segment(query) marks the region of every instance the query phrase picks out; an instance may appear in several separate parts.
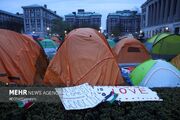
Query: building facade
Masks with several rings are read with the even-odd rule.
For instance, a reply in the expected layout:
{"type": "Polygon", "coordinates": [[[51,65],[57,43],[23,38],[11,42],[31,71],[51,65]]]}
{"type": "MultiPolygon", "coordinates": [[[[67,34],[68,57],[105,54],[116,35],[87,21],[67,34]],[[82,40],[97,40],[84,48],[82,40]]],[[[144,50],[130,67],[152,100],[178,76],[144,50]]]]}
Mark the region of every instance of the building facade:
{"type": "Polygon", "coordinates": [[[149,38],[156,34],[161,32],[168,31],[172,33],[179,34],[180,34],[180,0],[147,0],[141,7],[142,11],[141,22],[141,29],[144,33],[145,37],[149,38]]]}
{"type": "Polygon", "coordinates": [[[114,31],[119,32],[119,35],[124,35],[129,33],[133,34],[137,32],[139,32],[140,28],[140,14],[137,13],[137,11],[123,10],[125,11],[117,11],[114,13],[110,13],[108,14],[106,23],[107,31],[108,35],[113,35],[114,31]]]}
{"type": "Polygon", "coordinates": [[[0,28],[3,29],[7,29],[21,33],[22,31],[23,33],[23,17],[19,14],[15,14],[11,13],[1,10],[0,11],[0,28]]]}
{"type": "Polygon", "coordinates": [[[52,11],[49,9],[47,9],[47,5],[42,6],[38,5],[32,5],[28,6],[23,6],[22,9],[23,7],[24,19],[24,29],[26,34],[30,34],[34,33],[42,37],[43,37],[49,34],[50,33],[53,19],[57,19],[62,20],[62,17],[58,16],[56,13],[56,11],[52,11]]]}
{"type": "Polygon", "coordinates": [[[81,27],[90,27],[98,29],[100,29],[101,25],[101,19],[102,15],[94,12],[85,12],[85,10],[83,9],[78,9],[78,10],[77,14],[76,12],[72,12],[71,14],[65,15],[65,21],[72,27],[78,28],[81,27]]]}

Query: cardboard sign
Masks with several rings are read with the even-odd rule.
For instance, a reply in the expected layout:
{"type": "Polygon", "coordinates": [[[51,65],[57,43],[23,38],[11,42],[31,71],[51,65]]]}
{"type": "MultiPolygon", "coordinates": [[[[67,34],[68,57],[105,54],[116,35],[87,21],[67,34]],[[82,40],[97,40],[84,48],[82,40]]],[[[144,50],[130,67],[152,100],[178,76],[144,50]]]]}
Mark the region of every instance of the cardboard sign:
{"type": "Polygon", "coordinates": [[[114,100],[124,102],[144,101],[161,101],[163,100],[159,98],[156,92],[153,91],[146,87],[134,86],[95,86],[93,87],[89,85],[88,86],[88,83],[73,87],[55,88],[55,89],[59,96],[66,110],[77,110],[89,108],[93,108],[94,107],[103,101],[108,101],[113,102],[114,100]]]}
{"type": "MultiPolygon", "coordinates": [[[[163,100],[159,98],[156,92],[154,92],[148,88],[147,87],[133,86],[94,86],[94,91],[95,89],[100,96],[101,94],[102,99],[103,99],[113,91],[114,93],[118,95],[116,99],[117,100],[122,102],[126,102],[141,101],[161,101],[163,100]]],[[[113,99],[113,95],[110,95],[112,96],[108,98],[107,101],[111,101],[113,99]]]]}
{"type": "Polygon", "coordinates": [[[102,97],[100,97],[100,95],[95,91],[94,90],[91,86],[86,83],[87,84],[83,84],[78,86],[71,87],[59,88],[55,88],[55,89],[57,92],[66,110],[78,110],[83,109],[96,107],[95,106],[102,102],[102,97]]]}

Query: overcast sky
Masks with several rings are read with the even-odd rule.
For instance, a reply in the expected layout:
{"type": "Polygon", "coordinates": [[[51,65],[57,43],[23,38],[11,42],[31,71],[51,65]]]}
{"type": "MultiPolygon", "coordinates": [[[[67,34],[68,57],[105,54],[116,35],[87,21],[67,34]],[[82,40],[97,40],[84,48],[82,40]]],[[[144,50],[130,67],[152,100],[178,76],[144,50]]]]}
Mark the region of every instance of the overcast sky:
{"type": "Polygon", "coordinates": [[[24,6],[35,4],[42,5],[47,4],[48,9],[50,9],[54,11],[57,11],[57,14],[63,17],[65,16],[63,15],[70,13],[74,11],[77,11],[77,9],[85,9],[85,11],[96,12],[102,14],[102,28],[105,29],[106,19],[106,18],[109,12],[110,13],[114,12],[118,10],[128,10],[126,9],[132,10],[136,10],[140,11],[141,10],[140,7],[146,0],[0,0],[0,9],[3,10],[14,13],[18,12],[22,13],[23,12],[21,7],[24,6]]]}

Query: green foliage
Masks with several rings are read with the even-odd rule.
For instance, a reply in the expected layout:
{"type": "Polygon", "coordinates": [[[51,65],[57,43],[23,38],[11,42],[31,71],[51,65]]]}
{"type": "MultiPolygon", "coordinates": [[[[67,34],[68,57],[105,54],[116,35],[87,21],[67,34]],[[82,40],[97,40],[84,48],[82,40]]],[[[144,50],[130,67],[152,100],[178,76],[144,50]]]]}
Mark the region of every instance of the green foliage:
{"type": "Polygon", "coordinates": [[[25,120],[23,119],[30,120],[83,120],[140,120],[138,119],[145,120],[178,120],[180,115],[180,88],[163,88],[159,89],[154,89],[163,100],[162,102],[124,102],[119,104],[115,102],[115,103],[111,104],[107,102],[108,103],[102,103],[96,107],[91,109],[79,110],[66,111],[61,103],[35,103],[30,109],[26,110],[18,108],[16,104],[14,103],[0,103],[0,116],[1,120],[25,120]]]}
{"type": "Polygon", "coordinates": [[[112,30],[112,34],[115,36],[120,36],[122,31],[121,29],[121,25],[120,24],[116,24],[113,28],[112,30]]]}
{"type": "Polygon", "coordinates": [[[58,19],[54,19],[52,22],[51,33],[55,34],[53,33],[60,34],[62,36],[64,36],[64,31],[66,30],[67,32],[70,28],[70,26],[64,21],[58,19]]]}
{"type": "Polygon", "coordinates": [[[98,25],[92,25],[87,23],[83,23],[83,24],[76,25],[68,26],[70,28],[67,30],[72,30],[78,28],[92,28],[97,30],[101,30],[100,29],[98,25]]]}
{"type": "Polygon", "coordinates": [[[79,28],[87,28],[85,27],[93,28],[97,30],[99,30],[99,26],[97,25],[93,25],[85,23],[84,24],[76,25],[70,25],[66,22],[58,19],[54,19],[52,22],[51,33],[54,34],[52,33],[61,34],[59,35],[64,36],[64,32],[67,31],[67,33],[74,29],[79,28]]]}

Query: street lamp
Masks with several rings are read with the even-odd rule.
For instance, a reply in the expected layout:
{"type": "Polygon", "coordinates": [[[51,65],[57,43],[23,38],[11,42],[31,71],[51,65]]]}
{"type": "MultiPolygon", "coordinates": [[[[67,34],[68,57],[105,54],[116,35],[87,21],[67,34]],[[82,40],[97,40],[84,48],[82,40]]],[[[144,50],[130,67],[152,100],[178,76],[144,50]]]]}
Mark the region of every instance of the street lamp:
{"type": "Polygon", "coordinates": [[[170,30],[169,29],[167,26],[165,29],[166,32],[170,30]]]}
{"type": "Polygon", "coordinates": [[[49,29],[51,28],[47,27],[47,31],[51,30],[49,29]]]}
{"type": "Polygon", "coordinates": [[[102,27],[101,28],[100,26],[99,31],[102,32],[102,27]]]}
{"type": "Polygon", "coordinates": [[[142,32],[144,31],[140,30],[140,34],[144,33],[142,32]]]}
{"type": "Polygon", "coordinates": [[[66,34],[67,32],[65,29],[64,33],[66,34]]]}
{"type": "Polygon", "coordinates": [[[47,36],[49,36],[49,32],[50,28],[49,27],[45,28],[47,29],[47,36]]]}
{"type": "Polygon", "coordinates": [[[35,31],[31,32],[34,34],[35,34],[35,31]]]}
{"type": "Polygon", "coordinates": [[[66,38],[67,35],[67,31],[65,29],[64,34],[66,38]]]}

